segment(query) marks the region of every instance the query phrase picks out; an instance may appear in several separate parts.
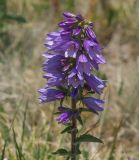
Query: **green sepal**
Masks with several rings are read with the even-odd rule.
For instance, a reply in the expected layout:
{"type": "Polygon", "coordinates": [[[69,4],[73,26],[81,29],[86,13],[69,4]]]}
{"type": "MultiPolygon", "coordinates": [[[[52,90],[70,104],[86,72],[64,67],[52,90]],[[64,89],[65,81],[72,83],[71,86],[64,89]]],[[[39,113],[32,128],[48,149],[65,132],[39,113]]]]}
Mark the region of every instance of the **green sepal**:
{"type": "Polygon", "coordinates": [[[51,154],[64,156],[69,155],[69,153],[66,149],[61,148],[56,151],[51,154]]]}
{"type": "Polygon", "coordinates": [[[57,115],[61,114],[61,112],[55,112],[52,114],[57,115]]]}
{"type": "Polygon", "coordinates": [[[91,142],[102,143],[104,142],[100,139],[93,136],[89,134],[84,134],[82,135],[76,139],[76,142],[80,143],[81,142],[91,142]]]}

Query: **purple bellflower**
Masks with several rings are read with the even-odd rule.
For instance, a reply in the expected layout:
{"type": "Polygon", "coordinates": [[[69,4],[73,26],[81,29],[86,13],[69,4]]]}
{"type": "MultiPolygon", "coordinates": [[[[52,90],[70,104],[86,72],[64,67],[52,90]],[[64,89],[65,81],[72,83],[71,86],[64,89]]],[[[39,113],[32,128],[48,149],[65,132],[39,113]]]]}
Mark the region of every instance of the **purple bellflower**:
{"type": "Polygon", "coordinates": [[[73,41],[70,41],[66,43],[66,46],[65,57],[71,57],[76,58],[77,52],[79,48],[79,44],[78,43],[73,41]]]}
{"type": "MultiPolygon", "coordinates": [[[[83,89],[87,86],[95,93],[100,95],[103,91],[106,86],[106,81],[101,79],[95,75],[95,71],[99,70],[99,65],[106,63],[105,59],[102,54],[102,48],[98,42],[95,34],[93,30],[94,24],[85,20],[81,15],[75,15],[68,12],[63,12],[64,20],[57,25],[61,28],[57,31],[48,33],[44,44],[47,49],[47,51],[44,55],[45,60],[42,66],[43,67],[44,75],[43,77],[48,81],[44,88],[39,90],[40,96],[39,98],[40,102],[48,102],[57,100],[61,100],[68,96],[70,96],[75,99],[80,100],[85,104],[87,108],[91,109],[97,112],[104,110],[103,105],[105,101],[91,97],[85,97],[83,89]],[[66,92],[64,88],[69,89],[66,92]]],[[[56,121],[63,124],[70,122],[72,116],[78,116],[74,113],[72,111],[67,109],[63,107],[59,107],[60,114],[56,121]]]]}
{"type": "Polygon", "coordinates": [[[77,66],[76,67],[78,71],[82,76],[83,74],[84,73],[85,73],[89,75],[90,75],[91,71],[91,64],[87,58],[84,54],[80,54],[80,55],[77,61],[77,66]]]}
{"type": "Polygon", "coordinates": [[[74,112],[70,109],[62,106],[60,107],[58,107],[58,112],[59,110],[60,114],[57,118],[56,120],[60,123],[61,123],[65,124],[69,122],[73,116],[79,117],[77,116],[79,116],[79,112],[74,112]]]}
{"type": "Polygon", "coordinates": [[[76,69],[75,69],[71,70],[71,71],[68,77],[68,85],[72,85],[74,87],[72,88],[77,88],[79,86],[83,86],[84,82],[84,80],[82,76],[80,74],[76,69]]]}
{"type": "Polygon", "coordinates": [[[85,79],[87,83],[91,88],[92,90],[99,94],[101,94],[103,89],[104,89],[105,86],[106,88],[106,81],[105,80],[101,80],[101,79],[94,75],[87,76],[89,75],[84,74],[85,79]]]}
{"type": "Polygon", "coordinates": [[[85,97],[83,100],[83,102],[88,108],[97,112],[105,110],[104,109],[102,106],[105,102],[102,100],[91,97],[85,97]]]}
{"type": "Polygon", "coordinates": [[[65,97],[65,93],[59,90],[48,88],[44,89],[46,88],[43,88],[39,90],[40,94],[40,99],[39,97],[41,103],[42,102],[48,102],[53,101],[57,99],[63,99],[65,97]]]}

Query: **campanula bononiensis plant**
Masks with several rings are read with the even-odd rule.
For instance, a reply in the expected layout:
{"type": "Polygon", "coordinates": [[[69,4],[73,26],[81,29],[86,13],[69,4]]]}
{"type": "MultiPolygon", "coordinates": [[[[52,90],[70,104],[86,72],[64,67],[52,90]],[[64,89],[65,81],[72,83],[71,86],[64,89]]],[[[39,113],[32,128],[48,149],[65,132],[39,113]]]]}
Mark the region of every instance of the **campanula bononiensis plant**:
{"type": "Polygon", "coordinates": [[[43,76],[47,81],[45,87],[39,90],[40,95],[39,99],[41,103],[44,103],[56,100],[60,102],[57,111],[58,116],[56,117],[57,122],[63,124],[65,127],[63,133],[67,133],[71,134],[71,148],[68,152],[66,149],[59,149],[53,154],[58,154],[72,160],[76,160],[77,155],[81,154],[80,147],[80,142],[102,142],[101,140],[87,133],[79,136],[78,129],[78,122],[82,123],[82,112],[90,111],[90,112],[98,114],[104,110],[103,106],[105,102],[99,98],[95,98],[95,94],[100,95],[102,94],[103,90],[106,86],[106,81],[99,78],[96,74],[99,70],[99,65],[106,63],[105,59],[102,54],[102,48],[97,39],[95,34],[93,30],[94,24],[86,20],[80,15],[75,15],[68,12],[63,12],[64,20],[57,25],[61,28],[57,31],[48,33],[44,44],[47,49],[46,53],[44,53],[44,61],[42,66],[45,74],[43,76]],[[63,103],[67,97],[71,99],[71,105],[66,107],[63,103]],[[78,102],[80,102],[80,107],[78,102]]]}

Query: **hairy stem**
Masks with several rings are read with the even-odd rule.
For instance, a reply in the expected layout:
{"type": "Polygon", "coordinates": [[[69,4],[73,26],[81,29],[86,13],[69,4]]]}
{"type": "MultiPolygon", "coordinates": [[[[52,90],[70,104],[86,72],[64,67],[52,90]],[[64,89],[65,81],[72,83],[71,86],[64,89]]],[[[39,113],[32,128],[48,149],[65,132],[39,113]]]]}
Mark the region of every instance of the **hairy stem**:
{"type": "MultiPolygon", "coordinates": [[[[76,118],[74,115],[72,118],[72,125],[71,140],[71,160],[76,160],[76,137],[77,127],[76,122],[76,118]]],[[[72,110],[75,111],[76,109],[76,100],[74,99],[72,99],[72,110]]]]}

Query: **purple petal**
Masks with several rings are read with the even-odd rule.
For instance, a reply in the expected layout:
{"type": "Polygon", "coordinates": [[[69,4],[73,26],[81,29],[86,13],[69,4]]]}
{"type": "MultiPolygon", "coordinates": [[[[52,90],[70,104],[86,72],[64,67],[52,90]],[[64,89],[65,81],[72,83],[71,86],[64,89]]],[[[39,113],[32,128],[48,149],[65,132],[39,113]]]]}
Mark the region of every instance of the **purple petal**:
{"type": "Polygon", "coordinates": [[[78,36],[81,32],[81,28],[80,27],[76,27],[78,28],[73,29],[73,34],[74,36],[78,36]]]}
{"type": "Polygon", "coordinates": [[[79,44],[77,42],[71,41],[66,44],[66,48],[67,48],[65,52],[65,57],[71,57],[76,58],[76,55],[79,48],[79,44]]]}
{"type": "Polygon", "coordinates": [[[52,101],[63,98],[65,97],[65,93],[62,91],[55,89],[47,88],[43,88],[39,90],[40,96],[39,98],[41,103],[46,102],[52,101]]]}
{"type": "Polygon", "coordinates": [[[64,17],[69,18],[73,18],[77,16],[72,13],[68,12],[64,12],[63,15],[64,17]]]}
{"type": "Polygon", "coordinates": [[[73,88],[72,90],[71,97],[74,99],[76,99],[78,94],[78,88],[73,88]]]}
{"type": "Polygon", "coordinates": [[[76,68],[81,75],[83,75],[83,73],[87,73],[86,74],[90,75],[91,68],[91,64],[88,60],[87,57],[83,54],[81,54],[78,59],[76,68]]]}
{"type": "Polygon", "coordinates": [[[63,79],[64,81],[64,75],[61,74],[59,77],[54,77],[53,75],[53,77],[48,79],[47,83],[48,87],[50,87],[59,86],[63,84],[64,83],[63,79]]]}
{"type": "Polygon", "coordinates": [[[85,40],[84,43],[84,47],[86,51],[87,51],[92,62],[92,66],[93,64],[95,68],[98,68],[97,64],[102,64],[106,63],[106,62],[104,58],[101,54],[101,51],[102,49],[98,43],[90,41],[91,40],[85,40]]]}
{"type": "Polygon", "coordinates": [[[106,88],[106,81],[102,80],[97,77],[93,75],[89,76],[85,74],[84,75],[85,79],[87,83],[91,88],[92,89],[94,89],[92,90],[99,94],[101,94],[103,89],[104,89],[105,86],[106,88]]]}
{"type": "Polygon", "coordinates": [[[49,36],[47,37],[55,38],[59,36],[60,36],[60,32],[51,32],[47,34],[49,36]]]}
{"type": "Polygon", "coordinates": [[[66,28],[70,27],[76,23],[77,23],[77,20],[73,19],[68,19],[68,20],[61,22],[57,25],[60,25],[58,26],[63,28],[68,27],[66,28]]]}
{"type": "Polygon", "coordinates": [[[91,97],[87,97],[83,99],[83,103],[89,108],[97,112],[98,111],[103,111],[104,109],[102,106],[102,104],[106,103],[102,100],[91,97]]]}
{"type": "Polygon", "coordinates": [[[71,32],[69,31],[62,31],[61,33],[61,37],[64,38],[69,38],[71,36],[71,32]]]}
{"type": "Polygon", "coordinates": [[[79,86],[83,86],[84,82],[84,81],[81,75],[79,75],[76,69],[73,69],[69,75],[68,78],[68,84],[74,86],[72,87],[77,88],[79,86]]]}
{"type": "Polygon", "coordinates": [[[51,55],[46,55],[44,56],[48,58],[47,59],[43,64],[43,71],[48,73],[55,74],[59,74],[60,76],[60,71],[61,73],[63,69],[66,65],[67,66],[68,59],[65,58],[64,55],[56,54],[58,55],[49,54],[51,55]]]}
{"type": "Polygon", "coordinates": [[[105,64],[106,62],[105,58],[100,54],[96,54],[96,61],[100,64],[105,64]]]}
{"type": "Polygon", "coordinates": [[[85,28],[87,36],[90,38],[95,39],[96,37],[96,36],[94,32],[90,27],[87,27],[85,28]]]}
{"type": "Polygon", "coordinates": [[[73,112],[71,109],[61,106],[59,107],[58,108],[59,112],[60,110],[60,115],[58,116],[56,120],[59,122],[57,123],[60,123],[65,124],[69,122],[73,116],[78,117],[80,113],[76,111],[77,112],[73,112]]]}
{"type": "Polygon", "coordinates": [[[83,54],[81,54],[78,59],[79,62],[84,63],[88,62],[87,57],[83,54]]]}
{"type": "Polygon", "coordinates": [[[82,21],[85,19],[81,16],[83,15],[78,14],[76,17],[77,20],[82,21]]]}

